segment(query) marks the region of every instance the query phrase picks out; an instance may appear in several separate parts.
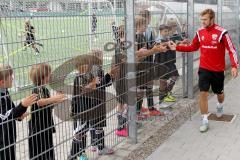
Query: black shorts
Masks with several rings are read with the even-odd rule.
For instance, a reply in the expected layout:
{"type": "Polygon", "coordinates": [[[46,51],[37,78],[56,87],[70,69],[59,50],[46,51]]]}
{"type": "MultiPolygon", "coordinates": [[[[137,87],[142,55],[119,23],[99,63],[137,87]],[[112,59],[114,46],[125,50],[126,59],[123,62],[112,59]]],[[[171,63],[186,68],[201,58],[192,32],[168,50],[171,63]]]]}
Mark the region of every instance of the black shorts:
{"type": "Polygon", "coordinates": [[[91,120],[83,121],[79,119],[77,119],[73,121],[73,127],[76,133],[78,132],[82,132],[84,133],[89,132],[87,131],[91,128],[99,129],[97,128],[102,128],[106,127],[106,117],[104,116],[102,117],[101,117],[91,120]]]}
{"type": "Polygon", "coordinates": [[[222,94],[224,89],[224,80],[225,76],[224,75],[224,71],[217,72],[213,71],[211,71],[201,68],[200,67],[198,72],[199,78],[199,85],[200,91],[204,91],[208,92],[211,86],[212,91],[216,94],[222,94]]]}
{"type": "Polygon", "coordinates": [[[35,42],[35,37],[29,36],[27,36],[26,38],[26,42],[25,40],[26,44],[34,44],[35,42]]]}
{"type": "Polygon", "coordinates": [[[175,64],[176,63],[166,63],[168,64],[164,64],[164,65],[167,69],[164,75],[165,76],[160,77],[160,79],[168,79],[172,77],[178,77],[179,75],[177,68],[175,64]]]}

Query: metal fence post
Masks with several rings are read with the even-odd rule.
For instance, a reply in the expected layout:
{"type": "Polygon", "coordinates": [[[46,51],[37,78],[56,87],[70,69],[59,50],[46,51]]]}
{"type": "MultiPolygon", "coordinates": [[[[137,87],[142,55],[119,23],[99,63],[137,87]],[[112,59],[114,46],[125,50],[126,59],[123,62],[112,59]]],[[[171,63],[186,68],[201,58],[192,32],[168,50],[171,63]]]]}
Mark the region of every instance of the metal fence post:
{"type": "Polygon", "coordinates": [[[92,47],[92,28],[91,27],[92,23],[91,18],[93,6],[92,5],[92,0],[90,0],[88,4],[88,16],[89,30],[89,48],[91,51],[92,47]]]}
{"type": "MultiPolygon", "coordinates": [[[[193,54],[187,54],[187,84],[188,98],[193,98],[193,54]]],[[[194,0],[188,0],[187,10],[188,14],[188,32],[189,38],[193,38],[194,32],[194,0]]]]}
{"type": "Polygon", "coordinates": [[[184,98],[188,97],[187,96],[187,81],[186,66],[186,61],[187,57],[185,56],[188,56],[184,53],[182,53],[182,87],[183,85],[182,89],[182,93],[184,98]]]}
{"type": "Polygon", "coordinates": [[[217,19],[218,17],[217,21],[218,19],[218,24],[221,25],[222,25],[222,0],[218,0],[217,3],[217,19]]]}
{"type": "Polygon", "coordinates": [[[129,134],[130,142],[133,143],[137,143],[137,135],[136,116],[136,98],[135,100],[136,94],[136,81],[134,80],[136,76],[135,69],[135,44],[135,33],[134,14],[134,0],[126,0],[125,5],[125,19],[126,25],[126,40],[132,42],[133,45],[127,50],[127,62],[128,66],[127,69],[128,75],[127,73],[128,87],[128,109],[129,107],[128,114],[129,134]]]}

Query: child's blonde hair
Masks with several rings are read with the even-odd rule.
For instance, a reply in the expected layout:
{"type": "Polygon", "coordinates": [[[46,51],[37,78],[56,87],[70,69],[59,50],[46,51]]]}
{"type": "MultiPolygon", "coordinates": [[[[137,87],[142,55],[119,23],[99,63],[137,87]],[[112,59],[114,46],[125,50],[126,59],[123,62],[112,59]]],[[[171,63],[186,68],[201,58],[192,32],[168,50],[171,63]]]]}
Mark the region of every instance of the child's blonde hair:
{"type": "Polygon", "coordinates": [[[119,28],[118,33],[120,38],[124,38],[125,36],[125,25],[120,25],[119,28]]]}
{"type": "Polygon", "coordinates": [[[92,66],[95,65],[102,65],[102,60],[101,60],[98,58],[94,58],[95,55],[102,53],[102,51],[98,50],[94,50],[90,52],[91,53],[80,55],[75,57],[74,60],[73,64],[76,70],[80,72],[90,72],[92,70],[92,66]]]}
{"type": "Polygon", "coordinates": [[[103,56],[103,51],[102,51],[98,49],[93,49],[92,51],[91,49],[90,55],[98,57],[103,56]]]}
{"type": "Polygon", "coordinates": [[[44,84],[44,78],[50,75],[51,73],[51,67],[50,65],[45,63],[40,63],[42,64],[38,64],[33,66],[32,67],[30,70],[30,78],[34,85],[39,86],[44,84]]]}
{"type": "Polygon", "coordinates": [[[0,80],[3,80],[9,77],[10,76],[12,76],[13,72],[13,70],[10,65],[0,64],[0,80]]]}
{"type": "Polygon", "coordinates": [[[135,19],[135,28],[139,28],[145,25],[146,25],[146,19],[144,17],[140,16],[136,16],[135,19]]]}
{"type": "Polygon", "coordinates": [[[139,15],[145,18],[146,19],[151,17],[151,14],[149,10],[143,9],[145,10],[140,10],[139,15]]]}

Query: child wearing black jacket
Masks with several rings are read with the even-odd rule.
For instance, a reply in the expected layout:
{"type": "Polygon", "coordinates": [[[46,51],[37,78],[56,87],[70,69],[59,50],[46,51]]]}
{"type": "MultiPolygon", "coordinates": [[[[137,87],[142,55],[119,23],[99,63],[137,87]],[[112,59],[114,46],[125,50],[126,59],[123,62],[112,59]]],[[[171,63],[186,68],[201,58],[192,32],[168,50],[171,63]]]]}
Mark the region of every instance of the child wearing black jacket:
{"type": "Polygon", "coordinates": [[[12,87],[12,83],[13,79],[12,76],[13,72],[12,68],[8,65],[2,65],[1,63],[0,68],[0,91],[1,95],[0,106],[0,159],[3,160],[16,160],[15,153],[16,133],[16,124],[15,120],[17,119],[21,120],[25,117],[24,113],[26,112],[28,106],[29,106],[36,102],[37,98],[38,97],[34,94],[22,100],[22,102],[17,106],[15,106],[9,94],[8,89],[12,87]]]}
{"type": "MultiPolygon", "coordinates": [[[[87,155],[85,153],[86,145],[87,141],[86,138],[86,134],[90,129],[91,139],[91,146],[97,146],[98,152],[99,155],[108,154],[112,154],[113,150],[105,147],[104,140],[104,132],[103,127],[106,127],[106,108],[105,103],[106,99],[105,90],[106,92],[106,87],[111,85],[112,74],[113,72],[112,70],[109,74],[105,74],[101,66],[95,66],[95,69],[89,65],[84,65],[76,63],[76,68],[79,72],[74,80],[74,88],[72,102],[72,117],[74,120],[74,135],[70,155],[68,156],[68,160],[75,160],[79,155],[81,159],[87,159],[87,155]]],[[[95,49],[90,55],[96,58],[102,59],[102,52],[95,49]]]]}
{"type": "MultiPolygon", "coordinates": [[[[161,67],[162,64],[166,69],[165,72],[165,74],[160,76],[159,98],[160,105],[163,102],[174,102],[177,100],[171,94],[171,90],[172,90],[174,86],[178,76],[179,76],[178,71],[176,67],[176,52],[171,50],[168,50],[167,52],[163,54],[161,53],[156,54],[155,59],[155,63],[157,63],[158,64],[155,69],[155,73],[158,74],[157,72],[160,72],[161,70],[156,68],[161,67]]],[[[157,43],[167,43],[170,41],[169,30],[170,32],[170,28],[168,25],[164,25],[164,24],[159,26],[159,34],[156,40],[157,43]]]]}
{"type": "Polygon", "coordinates": [[[53,133],[55,133],[55,129],[53,119],[52,113],[53,105],[63,102],[65,100],[65,96],[59,93],[55,95],[51,96],[49,90],[45,87],[49,82],[50,77],[51,73],[51,67],[47,64],[43,63],[39,64],[33,66],[30,71],[30,78],[35,86],[32,91],[34,93],[38,95],[37,103],[33,104],[31,108],[31,118],[29,122],[29,153],[30,159],[39,160],[55,160],[53,141],[53,133]]]}
{"type": "Polygon", "coordinates": [[[163,48],[155,48],[157,47],[153,45],[149,46],[149,41],[147,41],[146,36],[146,26],[149,20],[146,21],[146,19],[142,17],[136,17],[135,19],[136,33],[136,48],[137,52],[136,53],[137,55],[145,53],[145,56],[142,56],[142,57],[139,61],[137,68],[137,75],[136,73],[137,79],[137,88],[138,86],[137,93],[137,105],[136,103],[137,109],[137,115],[138,120],[140,120],[146,118],[147,114],[145,113],[149,113],[150,116],[159,116],[164,114],[158,110],[154,107],[152,85],[153,85],[152,81],[154,72],[153,55],[154,54],[160,52],[158,51],[163,51],[164,53],[165,49],[163,48]],[[147,99],[148,104],[148,108],[142,107],[143,101],[143,95],[145,91],[147,99]]]}

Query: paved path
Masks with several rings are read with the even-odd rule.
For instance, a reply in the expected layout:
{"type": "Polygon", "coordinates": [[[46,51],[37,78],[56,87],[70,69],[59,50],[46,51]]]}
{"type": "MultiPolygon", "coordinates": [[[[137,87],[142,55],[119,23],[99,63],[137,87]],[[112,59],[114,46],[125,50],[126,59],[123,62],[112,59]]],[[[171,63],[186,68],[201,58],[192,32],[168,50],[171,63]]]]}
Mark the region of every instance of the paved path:
{"type": "MultiPolygon", "coordinates": [[[[208,160],[239,160],[240,146],[240,88],[240,77],[230,81],[225,87],[226,98],[224,104],[224,112],[237,115],[233,123],[210,121],[210,130],[206,133],[199,133],[200,116],[199,112],[194,115],[191,120],[188,121],[178,130],[164,143],[153,153],[146,160],[208,160]]],[[[216,112],[216,102],[217,104],[216,96],[214,96],[209,99],[209,112],[216,112]]]]}

